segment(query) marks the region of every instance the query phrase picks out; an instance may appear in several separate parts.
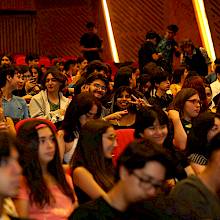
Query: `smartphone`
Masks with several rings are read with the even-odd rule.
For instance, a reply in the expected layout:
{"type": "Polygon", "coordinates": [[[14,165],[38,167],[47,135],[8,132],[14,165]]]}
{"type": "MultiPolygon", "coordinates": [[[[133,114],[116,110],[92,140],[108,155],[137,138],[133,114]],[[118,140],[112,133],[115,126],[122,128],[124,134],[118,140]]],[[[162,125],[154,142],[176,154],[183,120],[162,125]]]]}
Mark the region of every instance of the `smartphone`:
{"type": "Polygon", "coordinates": [[[30,77],[29,81],[32,83],[35,83],[35,78],[34,77],[30,77]]]}

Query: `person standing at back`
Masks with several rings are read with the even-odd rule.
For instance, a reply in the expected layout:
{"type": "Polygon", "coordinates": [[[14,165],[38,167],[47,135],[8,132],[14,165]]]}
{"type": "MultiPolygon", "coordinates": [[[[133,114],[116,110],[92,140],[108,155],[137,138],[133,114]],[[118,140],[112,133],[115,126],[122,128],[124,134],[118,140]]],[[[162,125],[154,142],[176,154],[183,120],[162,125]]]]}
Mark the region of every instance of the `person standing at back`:
{"type": "Polygon", "coordinates": [[[162,56],[161,57],[159,61],[158,59],[158,65],[170,73],[172,73],[173,69],[173,65],[172,67],[173,61],[173,55],[174,53],[176,57],[180,56],[180,52],[179,49],[178,44],[175,39],[176,33],[177,33],[179,29],[177,25],[176,24],[172,24],[167,26],[166,32],[164,36],[158,44],[157,49],[158,55],[162,56]]]}
{"type": "Polygon", "coordinates": [[[81,36],[80,41],[80,49],[83,54],[84,57],[90,62],[94,60],[101,60],[100,54],[99,54],[102,50],[102,41],[98,35],[97,34],[97,30],[95,26],[95,23],[91,22],[86,23],[86,27],[88,31],[81,36]]]}

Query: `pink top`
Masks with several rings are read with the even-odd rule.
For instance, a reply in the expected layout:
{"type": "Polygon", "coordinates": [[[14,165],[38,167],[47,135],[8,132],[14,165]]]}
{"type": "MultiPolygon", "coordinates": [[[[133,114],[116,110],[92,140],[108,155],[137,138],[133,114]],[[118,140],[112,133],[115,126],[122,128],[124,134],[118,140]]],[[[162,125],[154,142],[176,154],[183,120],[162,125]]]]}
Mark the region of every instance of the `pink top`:
{"type": "MultiPolygon", "coordinates": [[[[29,218],[39,220],[66,220],[72,212],[73,210],[73,204],[71,200],[71,199],[61,192],[57,185],[53,185],[50,189],[51,192],[55,200],[55,202],[51,202],[50,206],[46,205],[45,205],[43,209],[40,208],[34,204],[29,203],[29,218]]],[[[29,200],[28,186],[27,186],[25,177],[23,177],[21,181],[20,186],[19,193],[16,199],[23,200],[29,200]]],[[[68,182],[71,187],[72,188],[73,188],[73,184],[70,176],[66,175],[67,182],[68,182]]]]}

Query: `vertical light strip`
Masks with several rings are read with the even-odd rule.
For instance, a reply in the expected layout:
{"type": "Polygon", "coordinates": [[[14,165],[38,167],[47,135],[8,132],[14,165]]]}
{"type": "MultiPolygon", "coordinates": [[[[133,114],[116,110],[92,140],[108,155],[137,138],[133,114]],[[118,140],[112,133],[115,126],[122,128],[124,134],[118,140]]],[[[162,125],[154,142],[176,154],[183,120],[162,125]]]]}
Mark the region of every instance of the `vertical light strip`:
{"type": "Polygon", "coordinates": [[[203,45],[207,51],[208,54],[212,62],[213,61],[217,58],[216,57],[215,52],[212,39],[210,30],[207,17],[206,14],[203,0],[192,0],[197,22],[199,28],[200,34],[202,41],[203,45]]]}
{"type": "Polygon", "coordinates": [[[107,2],[107,0],[102,0],[102,6],[104,14],[106,26],[109,40],[111,49],[112,55],[114,62],[119,63],[119,58],[116,45],[115,41],[112,27],[109,13],[107,2]]]}

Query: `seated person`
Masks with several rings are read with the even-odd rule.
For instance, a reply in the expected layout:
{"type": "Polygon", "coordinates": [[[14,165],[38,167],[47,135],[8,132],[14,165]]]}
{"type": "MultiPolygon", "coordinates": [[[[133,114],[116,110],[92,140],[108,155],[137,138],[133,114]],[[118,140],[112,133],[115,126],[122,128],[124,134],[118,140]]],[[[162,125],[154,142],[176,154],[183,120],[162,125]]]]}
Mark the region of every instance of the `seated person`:
{"type": "Polygon", "coordinates": [[[112,100],[112,104],[110,109],[110,113],[113,113],[120,112],[125,114],[119,114],[117,118],[109,121],[112,125],[113,124],[116,129],[129,128],[130,128],[134,127],[135,119],[136,118],[137,110],[136,105],[135,105],[131,103],[132,99],[133,92],[135,92],[128,86],[120,86],[115,92],[112,100]]]}
{"type": "Polygon", "coordinates": [[[2,104],[5,116],[11,117],[12,119],[15,123],[18,121],[29,117],[29,114],[27,105],[24,99],[20,97],[13,95],[12,93],[17,87],[17,85],[19,81],[18,75],[14,68],[12,66],[6,67],[2,66],[1,68],[0,66],[0,87],[3,93],[2,104]]]}
{"type": "Polygon", "coordinates": [[[173,214],[179,216],[183,219],[219,219],[220,215],[220,203],[219,194],[220,186],[219,181],[220,171],[219,167],[220,155],[220,133],[218,133],[210,142],[207,148],[208,164],[205,169],[200,175],[196,176],[191,176],[184,180],[179,182],[171,192],[169,196],[172,202],[174,210],[173,214]]]}
{"type": "Polygon", "coordinates": [[[220,114],[218,113],[206,112],[202,112],[198,117],[193,120],[192,127],[190,131],[189,135],[187,139],[187,147],[189,156],[188,159],[192,168],[197,175],[201,173],[205,168],[208,162],[206,146],[216,134],[220,132],[220,114]]]}
{"type": "Polygon", "coordinates": [[[111,124],[101,119],[91,120],[84,125],[80,131],[79,139],[70,164],[72,168],[72,176],[77,196],[80,204],[84,203],[93,199],[95,199],[101,196],[105,197],[107,192],[112,188],[114,181],[114,170],[112,162],[112,152],[116,144],[116,136],[115,131],[111,124]]]}
{"type": "Polygon", "coordinates": [[[71,178],[69,175],[65,174],[60,159],[60,155],[55,131],[50,122],[44,119],[28,119],[19,126],[17,130],[17,137],[20,144],[19,145],[18,149],[20,156],[20,163],[23,169],[23,175],[20,181],[19,194],[13,199],[19,216],[27,218],[39,220],[46,219],[67,219],[77,205],[77,199],[75,195],[71,178]]]}
{"type": "Polygon", "coordinates": [[[18,159],[17,144],[13,136],[6,132],[0,131],[0,219],[4,220],[11,219],[15,219],[13,220],[19,219],[16,210],[12,201],[11,198],[17,195],[19,188],[19,181],[21,177],[22,171],[22,170],[19,164],[18,159]]]}
{"type": "Polygon", "coordinates": [[[13,64],[14,63],[14,59],[13,58],[10,54],[6,53],[2,54],[2,56],[0,57],[0,61],[1,65],[9,66],[13,64]]]}
{"type": "MultiPolygon", "coordinates": [[[[123,219],[131,220],[137,219],[148,219],[147,216],[139,216],[131,207],[138,202],[154,198],[160,191],[163,186],[166,173],[170,163],[167,155],[163,149],[149,141],[146,141],[141,143],[137,142],[130,143],[120,157],[117,163],[116,182],[112,189],[107,194],[105,197],[100,197],[88,203],[82,205],[74,211],[69,218],[70,220],[97,219],[107,220],[123,219]]],[[[159,216],[159,211],[157,210],[157,219],[162,219],[159,216]]]]}
{"type": "Polygon", "coordinates": [[[27,54],[25,58],[25,61],[29,67],[34,66],[38,66],[39,62],[39,55],[38,54],[30,53],[31,54],[27,54]]]}
{"type": "Polygon", "coordinates": [[[170,91],[170,94],[168,91],[170,88],[169,73],[164,71],[165,70],[161,70],[157,72],[157,73],[154,77],[154,84],[155,90],[156,90],[154,95],[148,99],[149,103],[153,105],[157,105],[163,109],[163,110],[167,110],[166,109],[172,101],[173,100],[173,96],[170,91]]]}
{"type": "Polygon", "coordinates": [[[210,84],[212,92],[213,98],[220,93],[220,66],[217,66],[215,69],[216,76],[217,76],[216,80],[212,83],[210,84]]]}
{"type": "Polygon", "coordinates": [[[69,163],[71,159],[77,144],[79,138],[79,134],[81,129],[85,124],[87,122],[90,120],[95,119],[100,117],[101,113],[101,105],[99,101],[90,93],[86,92],[83,92],[73,98],[70,103],[66,111],[62,125],[61,129],[58,132],[59,142],[61,157],[64,161],[65,163],[69,163]]]}
{"type": "Polygon", "coordinates": [[[29,103],[33,95],[34,95],[40,92],[41,88],[41,87],[36,81],[38,77],[36,73],[35,74],[36,68],[37,67],[31,67],[30,69],[26,66],[15,66],[15,70],[17,74],[17,76],[19,80],[17,85],[17,89],[13,91],[13,94],[17,96],[21,97],[25,100],[27,104],[29,103]],[[33,70],[31,73],[30,70],[33,69],[33,70]]]}
{"type": "Polygon", "coordinates": [[[45,89],[41,91],[41,92],[34,96],[32,98],[29,105],[30,115],[32,118],[36,118],[36,117],[40,118],[45,118],[50,120],[54,123],[58,123],[62,121],[64,118],[65,111],[69,103],[70,102],[68,98],[64,97],[62,92],[61,91],[63,87],[64,89],[66,78],[57,68],[53,67],[47,71],[43,81],[43,86],[45,89]]]}

